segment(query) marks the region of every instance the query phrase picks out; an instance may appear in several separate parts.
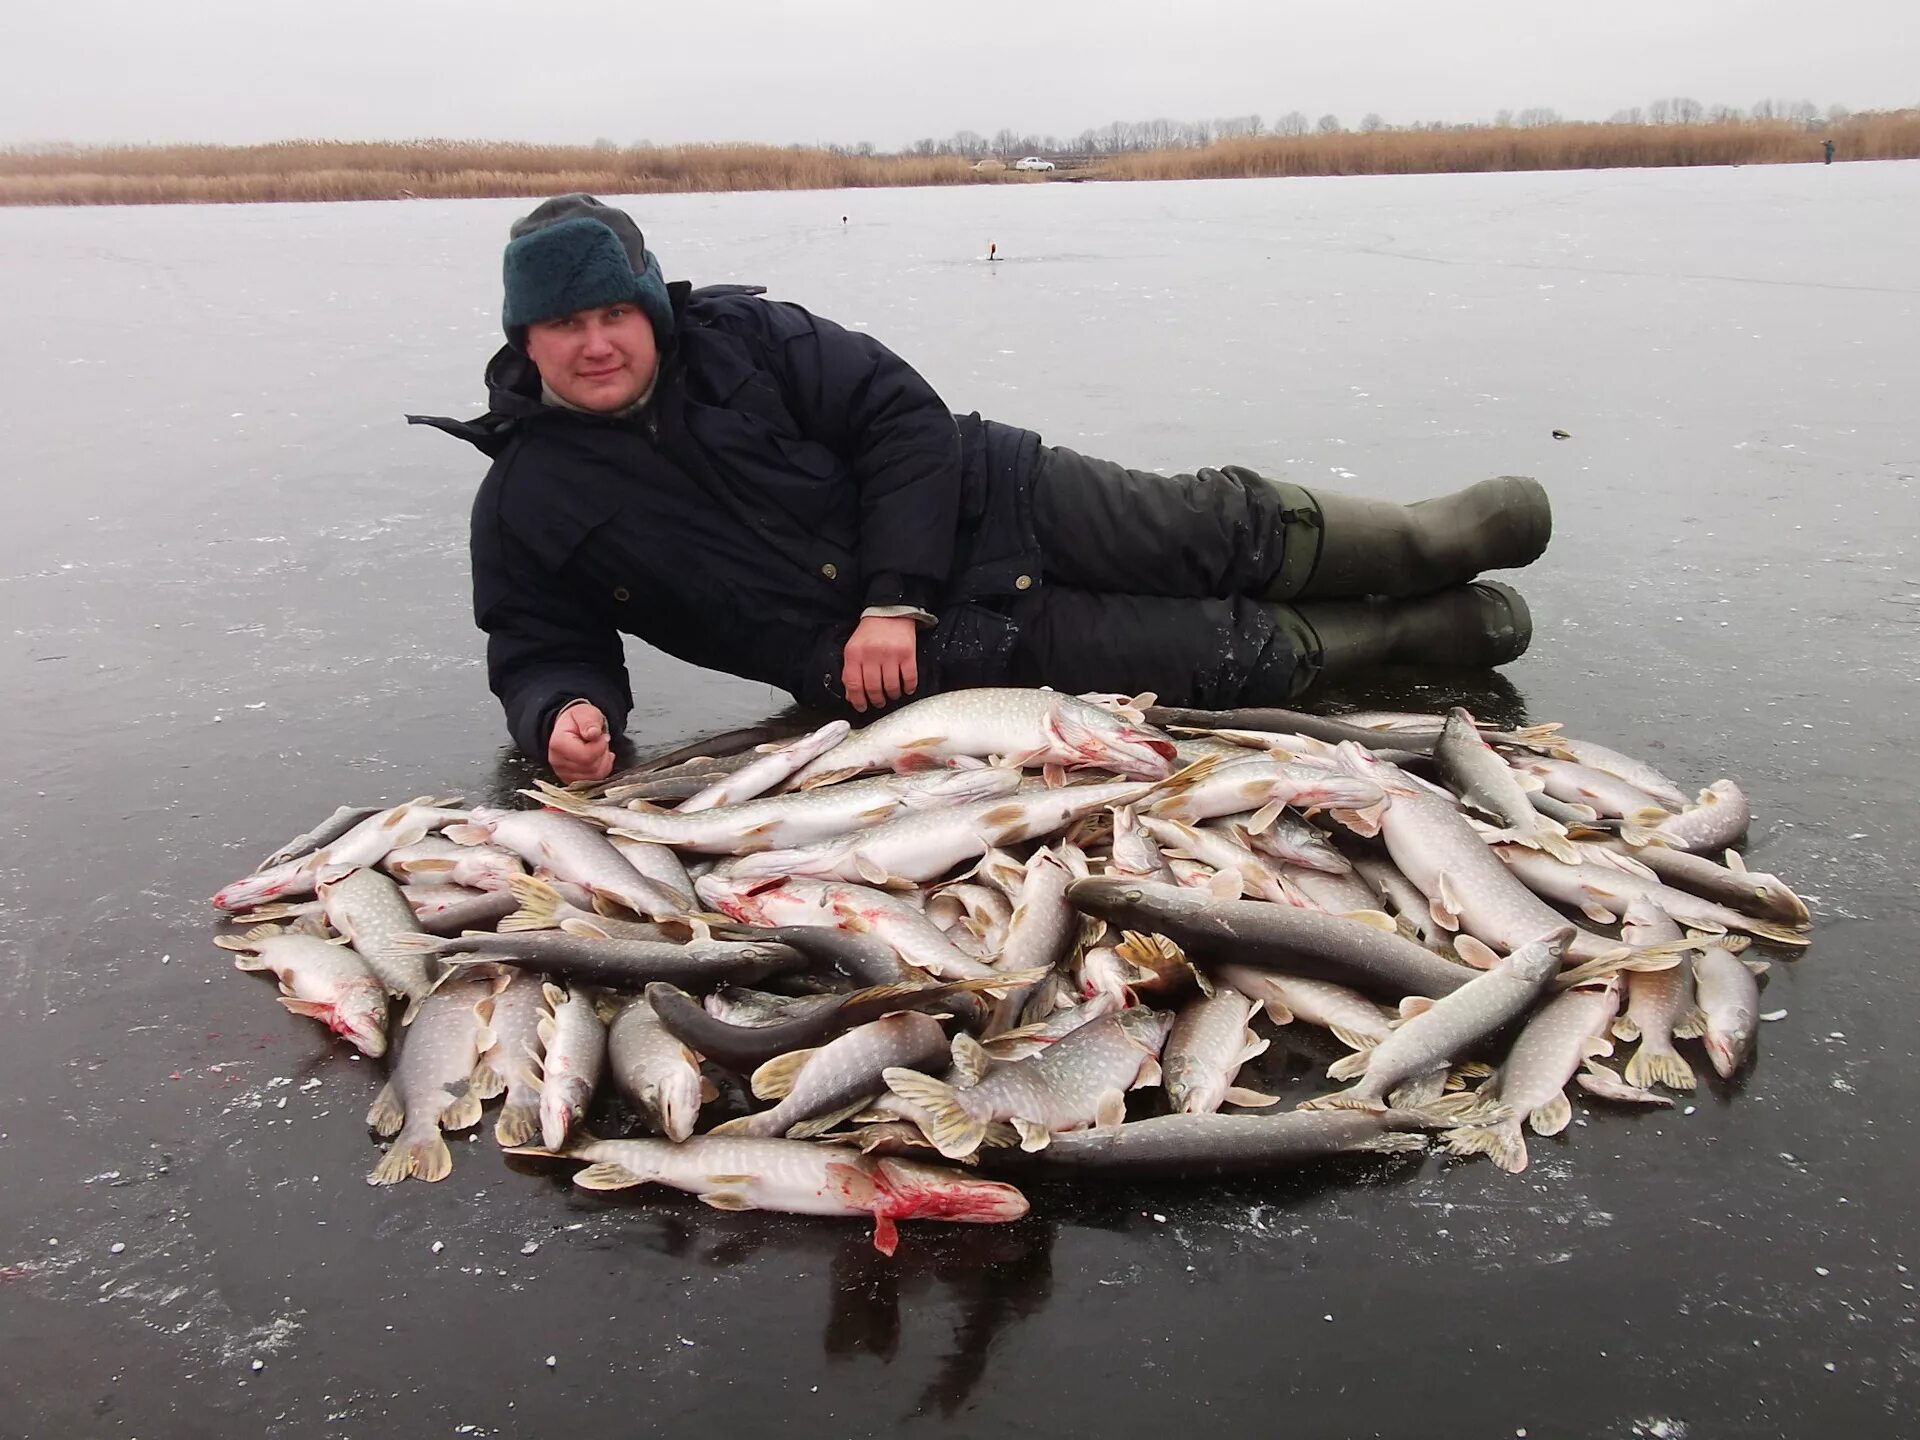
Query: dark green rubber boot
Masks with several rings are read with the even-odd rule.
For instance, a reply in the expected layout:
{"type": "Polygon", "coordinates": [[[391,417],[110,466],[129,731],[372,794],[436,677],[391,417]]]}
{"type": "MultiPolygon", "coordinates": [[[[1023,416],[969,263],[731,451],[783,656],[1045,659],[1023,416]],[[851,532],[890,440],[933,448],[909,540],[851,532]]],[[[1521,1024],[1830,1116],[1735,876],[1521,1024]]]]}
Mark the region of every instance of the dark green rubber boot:
{"type": "Polygon", "coordinates": [[[1266,597],[1273,600],[1423,595],[1468,582],[1484,571],[1525,566],[1541,555],[1551,535],[1551,504],[1543,487],[1530,477],[1504,476],[1483,481],[1456,492],[1407,505],[1346,495],[1335,491],[1300,492],[1298,487],[1281,486],[1283,495],[1309,494],[1317,512],[1318,526],[1289,526],[1287,544],[1312,546],[1311,562],[1297,550],[1266,597]]]}
{"type": "Polygon", "coordinates": [[[1300,658],[1294,681],[1295,695],[1320,682],[1341,679],[1385,666],[1412,665],[1458,668],[1491,668],[1515,660],[1527,650],[1532,634],[1530,611],[1516,590],[1498,582],[1480,581],[1411,600],[1373,599],[1308,602],[1270,607],[1277,628],[1292,641],[1300,658]]]}

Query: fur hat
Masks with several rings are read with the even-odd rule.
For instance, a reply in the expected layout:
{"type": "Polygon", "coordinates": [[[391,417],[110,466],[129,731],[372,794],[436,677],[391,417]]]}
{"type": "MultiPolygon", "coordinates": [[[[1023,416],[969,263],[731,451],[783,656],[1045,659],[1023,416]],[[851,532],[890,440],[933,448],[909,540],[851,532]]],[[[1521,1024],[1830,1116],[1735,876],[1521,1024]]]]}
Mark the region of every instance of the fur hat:
{"type": "Polygon", "coordinates": [[[526,326],[582,310],[624,302],[636,304],[649,318],[659,345],[664,349],[674,328],[672,308],[656,257],[646,249],[642,232],[628,214],[583,193],[551,198],[513,224],[503,259],[503,327],[510,342],[523,349],[526,326]]]}

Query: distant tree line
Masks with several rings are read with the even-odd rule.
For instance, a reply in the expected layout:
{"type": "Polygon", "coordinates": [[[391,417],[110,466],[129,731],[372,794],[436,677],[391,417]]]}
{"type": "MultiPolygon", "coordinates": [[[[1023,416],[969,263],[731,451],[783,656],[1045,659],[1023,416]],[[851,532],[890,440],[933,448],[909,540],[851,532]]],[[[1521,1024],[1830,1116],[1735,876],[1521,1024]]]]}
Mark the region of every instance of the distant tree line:
{"type": "MultiPolygon", "coordinates": [[[[1183,149],[1202,149],[1219,141],[1267,136],[1291,137],[1347,133],[1340,117],[1329,112],[1313,119],[1296,109],[1267,120],[1256,114],[1186,121],[1163,118],[1116,122],[1066,137],[1003,128],[990,135],[964,129],[944,139],[920,138],[897,153],[918,156],[957,156],[972,160],[1030,155],[1079,155],[1093,157],[1183,149]]],[[[1746,111],[1728,105],[1705,105],[1691,97],[1671,96],[1615,112],[1607,123],[1637,125],[1729,124],[1744,121],[1785,121],[1813,126],[1842,123],[1851,114],[1845,106],[1831,105],[1823,113],[1808,99],[1763,98],[1746,111]]],[[[1490,121],[1391,123],[1375,112],[1367,113],[1353,129],[1368,134],[1394,131],[1435,133],[1468,132],[1489,128],[1536,128],[1569,123],[1550,106],[1499,110],[1490,121]]],[[[880,153],[870,141],[849,145],[830,144],[824,148],[839,155],[868,156],[880,153]]]]}

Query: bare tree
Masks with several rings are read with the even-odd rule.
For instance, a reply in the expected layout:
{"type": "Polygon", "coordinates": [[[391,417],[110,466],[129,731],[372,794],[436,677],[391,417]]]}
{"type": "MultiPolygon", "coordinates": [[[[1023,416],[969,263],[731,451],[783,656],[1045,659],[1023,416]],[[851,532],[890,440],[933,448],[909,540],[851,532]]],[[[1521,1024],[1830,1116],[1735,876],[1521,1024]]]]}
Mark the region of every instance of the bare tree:
{"type": "Polygon", "coordinates": [[[1817,107],[1808,98],[1783,103],[1781,110],[1782,118],[1802,124],[1811,124],[1819,114],[1817,107]]]}
{"type": "Polygon", "coordinates": [[[1510,128],[1514,123],[1514,111],[1509,108],[1502,108],[1496,112],[1493,122],[1494,126],[1500,128],[1510,128]]]}
{"type": "Polygon", "coordinates": [[[1696,124],[1700,122],[1704,113],[1703,107],[1699,101],[1688,97],[1673,97],[1671,103],[1673,108],[1674,124],[1696,124]]]}
{"type": "Polygon", "coordinates": [[[1751,110],[1751,115],[1754,120],[1763,121],[1771,121],[1779,117],[1776,101],[1770,98],[1763,98],[1754,104],[1751,110]]]}
{"type": "Polygon", "coordinates": [[[1337,116],[1331,113],[1322,115],[1315,124],[1316,132],[1323,134],[1334,134],[1341,133],[1343,128],[1337,116]]]}
{"type": "Polygon", "coordinates": [[[1274,121],[1274,133],[1285,136],[1300,136],[1306,134],[1308,129],[1308,118],[1299,110],[1291,110],[1274,121]]]}
{"type": "Polygon", "coordinates": [[[1370,112],[1363,117],[1359,127],[1361,132],[1371,134],[1381,132],[1387,128],[1385,120],[1376,112],[1370,112]]]}
{"type": "Polygon", "coordinates": [[[1520,111],[1515,118],[1515,123],[1522,128],[1536,128],[1558,124],[1561,118],[1556,111],[1549,107],[1530,107],[1520,111]]]}
{"type": "Polygon", "coordinates": [[[1610,118],[1610,123],[1619,124],[1640,125],[1646,123],[1646,116],[1644,111],[1641,107],[1635,106],[1615,112],[1610,118]]]}
{"type": "Polygon", "coordinates": [[[1830,124],[1839,124],[1845,122],[1849,117],[1851,112],[1844,105],[1834,104],[1827,107],[1826,118],[1830,124]]]}

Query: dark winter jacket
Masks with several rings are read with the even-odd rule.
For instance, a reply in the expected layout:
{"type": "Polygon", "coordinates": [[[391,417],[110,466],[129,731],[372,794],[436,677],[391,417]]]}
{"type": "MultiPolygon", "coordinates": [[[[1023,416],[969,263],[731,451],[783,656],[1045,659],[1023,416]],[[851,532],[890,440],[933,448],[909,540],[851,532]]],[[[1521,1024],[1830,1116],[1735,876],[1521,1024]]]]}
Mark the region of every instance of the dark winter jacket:
{"type": "Polygon", "coordinates": [[[632,419],[590,415],[542,404],[538,373],[520,350],[503,348],[488,366],[490,412],[473,422],[409,416],[471,441],[494,461],[474,500],[471,535],[475,620],[488,634],[489,679],[520,749],[542,760],[557,711],[578,697],[596,704],[617,736],[631,706],[620,631],[689,662],[773,685],[818,708],[843,710],[840,653],[865,606],[906,603],[935,612],[939,625],[920,639],[921,692],[1000,679],[1015,635],[1006,602],[1040,581],[1028,488],[1040,441],[1031,433],[949,412],[925,380],[878,342],[748,288],[673,285],[676,328],[649,405],[632,419]]]}

